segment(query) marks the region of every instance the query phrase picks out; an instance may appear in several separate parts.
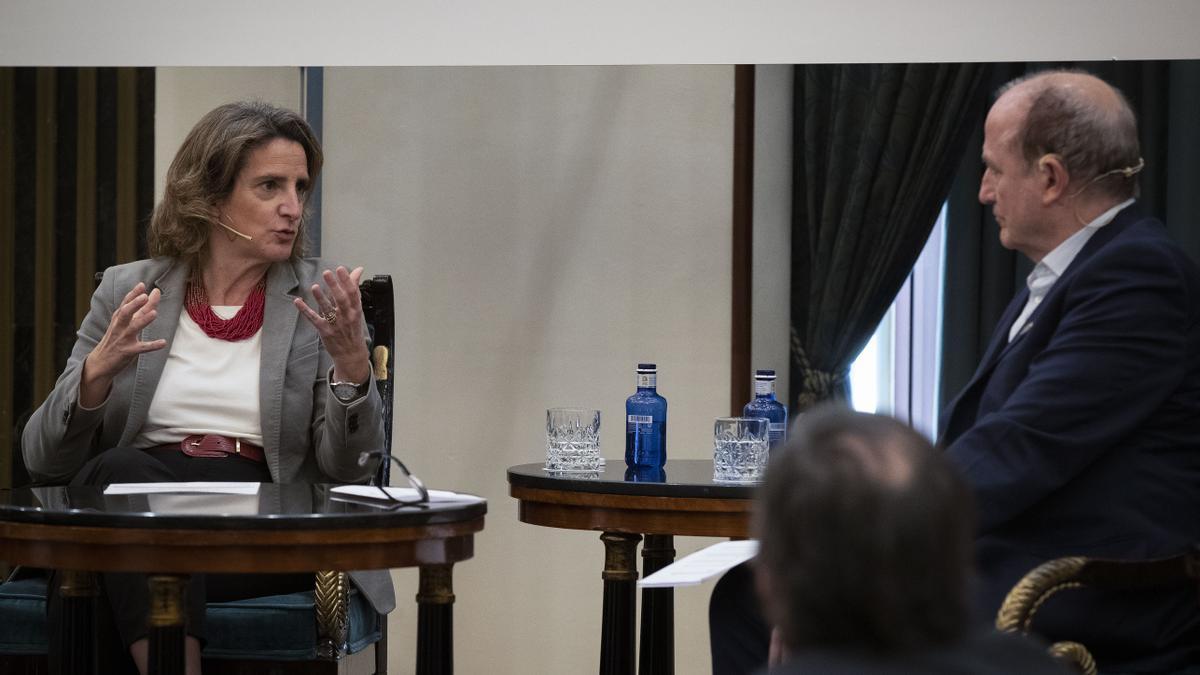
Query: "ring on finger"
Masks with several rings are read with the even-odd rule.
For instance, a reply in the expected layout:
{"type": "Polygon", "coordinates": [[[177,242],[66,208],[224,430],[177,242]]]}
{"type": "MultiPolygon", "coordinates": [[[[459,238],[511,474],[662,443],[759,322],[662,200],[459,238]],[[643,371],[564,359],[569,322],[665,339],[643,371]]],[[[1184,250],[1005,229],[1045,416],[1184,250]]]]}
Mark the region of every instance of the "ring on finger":
{"type": "Polygon", "coordinates": [[[336,324],[338,309],[334,307],[322,313],[319,316],[329,324],[336,324]]]}

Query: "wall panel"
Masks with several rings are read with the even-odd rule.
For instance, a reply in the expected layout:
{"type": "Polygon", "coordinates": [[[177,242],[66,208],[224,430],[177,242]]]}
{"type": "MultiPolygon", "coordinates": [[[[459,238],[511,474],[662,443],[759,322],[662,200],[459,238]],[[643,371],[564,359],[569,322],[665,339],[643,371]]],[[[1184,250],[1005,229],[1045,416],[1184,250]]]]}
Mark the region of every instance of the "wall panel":
{"type": "MultiPolygon", "coordinates": [[[[601,408],[602,452],[611,462],[623,462],[623,403],[634,388],[634,366],[640,359],[658,362],[660,390],[669,400],[669,457],[711,458],[712,420],[729,409],[733,107],[734,67],[633,67],[423,68],[325,69],[324,250],[327,258],[395,276],[397,292],[397,328],[395,453],[431,485],[475,492],[490,499],[488,527],[476,541],[476,558],[455,568],[457,664],[462,673],[587,673],[598,667],[603,551],[598,532],[552,530],[519,524],[503,471],[510,465],[544,459],[544,409],[564,404],[601,408]]],[[[708,671],[707,586],[676,593],[678,673],[708,671]]],[[[398,571],[398,609],[390,623],[393,672],[412,672],[415,573],[398,571]]],[[[680,556],[713,540],[679,539],[680,556]]]]}

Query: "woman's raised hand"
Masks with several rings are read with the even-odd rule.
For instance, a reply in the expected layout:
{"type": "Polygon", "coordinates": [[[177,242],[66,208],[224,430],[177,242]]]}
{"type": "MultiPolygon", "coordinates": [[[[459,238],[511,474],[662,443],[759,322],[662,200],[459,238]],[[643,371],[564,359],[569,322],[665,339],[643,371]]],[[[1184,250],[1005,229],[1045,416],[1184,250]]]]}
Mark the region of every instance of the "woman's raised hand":
{"type": "Polygon", "coordinates": [[[325,270],[322,275],[326,288],[322,289],[319,284],[312,285],[311,291],[317,304],[317,310],[312,309],[300,298],[295,298],[294,303],[298,310],[316,329],[334,364],[334,381],[362,383],[369,379],[370,369],[362,327],[362,304],[358,285],[363,271],[362,266],[350,271],[340,265],[335,271],[325,270]]]}
{"type": "Polygon", "coordinates": [[[85,359],[80,383],[79,402],[83,407],[93,408],[103,403],[107,396],[113,379],[142,353],[164,348],[167,342],[162,339],[147,341],[140,340],[140,332],[156,318],[161,293],[157,288],[146,294],[144,283],[140,282],[123,297],[120,305],[113,313],[105,334],[85,359]]]}

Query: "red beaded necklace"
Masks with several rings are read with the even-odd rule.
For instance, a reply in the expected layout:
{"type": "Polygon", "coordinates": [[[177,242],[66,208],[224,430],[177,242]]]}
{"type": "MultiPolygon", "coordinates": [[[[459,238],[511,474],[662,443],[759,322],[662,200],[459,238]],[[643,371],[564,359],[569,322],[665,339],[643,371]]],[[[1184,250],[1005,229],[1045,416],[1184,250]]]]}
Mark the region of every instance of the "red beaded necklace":
{"type": "Polygon", "coordinates": [[[203,282],[199,280],[192,280],[187,287],[185,305],[189,315],[208,337],[228,341],[240,341],[255,335],[263,325],[265,301],[265,280],[258,283],[234,317],[226,320],[216,315],[211,308],[203,282]]]}

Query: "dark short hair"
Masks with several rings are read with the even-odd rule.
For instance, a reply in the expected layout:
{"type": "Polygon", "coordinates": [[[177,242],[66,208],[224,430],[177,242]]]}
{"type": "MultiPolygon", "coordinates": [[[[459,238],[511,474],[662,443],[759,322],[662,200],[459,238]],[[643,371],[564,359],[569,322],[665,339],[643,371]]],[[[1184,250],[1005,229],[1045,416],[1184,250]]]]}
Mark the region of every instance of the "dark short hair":
{"type": "Polygon", "coordinates": [[[803,414],[786,445],[774,451],[756,507],[755,527],[761,543],[758,564],[771,581],[772,598],[765,598],[771,617],[789,648],[849,648],[877,654],[892,654],[950,642],[963,636],[969,617],[967,586],[972,561],[973,503],[967,487],[946,460],[919,434],[892,418],[855,412],[843,407],[821,407],[803,414]]]}
{"type": "MultiPolygon", "coordinates": [[[[323,163],[323,155],[319,141],[306,121],[293,111],[260,101],[240,101],[219,106],[208,113],[191,129],[175,156],[168,170],[162,199],[154,211],[147,236],[151,255],[193,259],[204,250],[213,227],[218,224],[218,204],[229,195],[251,152],[276,138],[283,138],[300,144],[305,152],[309,184],[315,184],[323,163]]],[[[305,254],[306,228],[302,217],[292,251],[292,259],[305,254]]]]}
{"type": "MultiPolygon", "coordinates": [[[[1072,70],[1052,70],[1038,72],[1013,80],[999,90],[1000,95],[1018,86],[1029,87],[1031,103],[1017,141],[1027,164],[1031,165],[1046,154],[1058,154],[1070,173],[1073,184],[1083,186],[1105,173],[1137,165],[1141,156],[1135,115],[1128,101],[1119,89],[1105,83],[1115,96],[1116,105],[1104,107],[1076,88],[1062,85],[1056,75],[1080,75],[1094,77],[1084,71],[1072,70]]],[[[1137,176],[1114,173],[1097,180],[1093,190],[1123,200],[1138,195],[1137,176]]]]}

